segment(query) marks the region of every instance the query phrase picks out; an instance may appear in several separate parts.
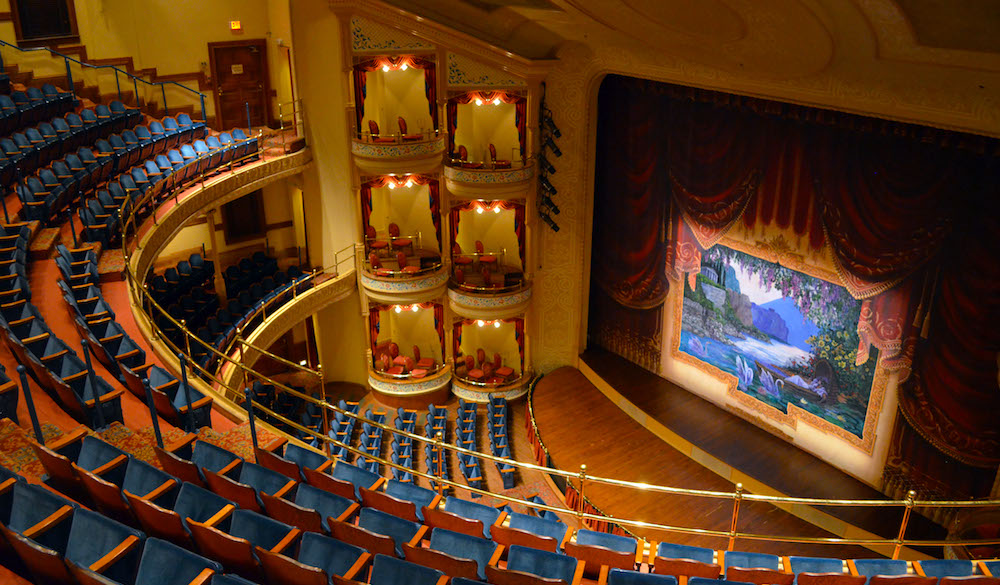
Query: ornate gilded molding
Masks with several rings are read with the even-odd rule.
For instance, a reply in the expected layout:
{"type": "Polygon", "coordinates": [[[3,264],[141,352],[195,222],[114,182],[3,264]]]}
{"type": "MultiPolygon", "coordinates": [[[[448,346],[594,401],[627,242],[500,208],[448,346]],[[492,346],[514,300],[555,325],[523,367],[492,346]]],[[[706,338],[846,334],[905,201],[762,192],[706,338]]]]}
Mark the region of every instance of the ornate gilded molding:
{"type": "Polygon", "coordinates": [[[532,294],[532,288],[530,282],[523,289],[508,293],[484,294],[478,294],[452,289],[448,290],[449,303],[453,311],[462,316],[479,319],[501,319],[513,317],[524,313],[529,306],[532,294]]]}
{"type": "Polygon", "coordinates": [[[497,69],[488,66],[456,53],[450,52],[447,55],[447,83],[449,87],[465,89],[478,88],[522,88],[527,86],[527,82],[497,69]]]}
{"type": "Polygon", "coordinates": [[[435,392],[447,386],[452,380],[452,372],[451,367],[446,365],[442,369],[430,376],[423,378],[389,378],[369,368],[369,384],[375,391],[385,394],[400,397],[412,397],[435,392]]]}
{"type": "Polygon", "coordinates": [[[522,376],[514,383],[488,387],[478,386],[466,382],[457,377],[452,379],[452,392],[461,399],[472,402],[481,403],[489,402],[491,396],[506,398],[508,401],[516,399],[527,394],[533,379],[532,375],[522,376]]]}
{"type": "Polygon", "coordinates": [[[372,175],[395,174],[410,174],[429,173],[437,169],[442,163],[442,155],[445,150],[445,135],[441,134],[433,140],[415,142],[377,143],[352,139],[351,150],[356,164],[364,172],[372,175]]]}
{"type": "Polygon", "coordinates": [[[525,197],[532,186],[535,175],[535,168],[532,163],[524,167],[509,169],[497,169],[491,168],[475,169],[445,165],[443,169],[447,188],[451,194],[460,198],[475,199],[509,199],[519,197],[525,197]]]}
{"type": "Polygon", "coordinates": [[[448,272],[442,267],[437,271],[425,276],[414,278],[383,278],[372,276],[364,272],[359,272],[359,279],[368,296],[378,301],[399,304],[406,304],[430,301],[442,295],[448,280],[448,272]]]}
{"type": "Polygon", "coordinates": [[[399,51],[425,51],[434,49],[434,45],[430,43],[396,29],[382,25],[365,18],[355,16],[350,19],[351,46],[353,53],[381,53],[399,51]]]}

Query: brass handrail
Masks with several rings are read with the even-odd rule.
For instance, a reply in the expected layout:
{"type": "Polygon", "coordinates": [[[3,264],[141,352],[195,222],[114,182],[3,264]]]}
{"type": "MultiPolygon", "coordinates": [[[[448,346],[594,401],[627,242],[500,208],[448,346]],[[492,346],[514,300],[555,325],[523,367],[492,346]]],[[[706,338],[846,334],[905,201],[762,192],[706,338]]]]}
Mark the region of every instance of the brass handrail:
{"type": "MultiPolygon", "coordinates": [[[[120,218],[123,232],[123,250],[126,260],[125,272],[137,307],[149,321],[154,336],[161,331],[145,307],[157,310],[184,332],[187,342],[192,337],[205,345],[221,359],[244,373],[273,385],[277,389],[333,412],[337,412],[414,441],[432,444],[437,449],[473,456],[483,460],[508,464],[520,469],[531,470],[565,478],[572,486],[572,480],[584,478],[589,483],[601,483],[618,487],[671,494],[721,499],[758,501],[774,504],[796,504],[830,506],[901,507],[907,512],[916,507],[1000,507],[1000,500],[938,501],[916,500],[912,493],[904,500],[843,500],[747,494],[738,488],[735,492],[687,489],[587,475],[475,451],[405,431],[374,421],[302,392],[262,374],[197,338],[184,325],[165,312],[140,283],[131,269],[128,230],[132,225],[134,238],[138,236],[138,210],[153,202],[161,191],[151,187],[127,218],[120,218]]],[[[1000,539],[987,539],[960,541],[938,540],[909,540],[904,537],[908,512],[895,539],[875,539],[768,535],[740,532],[735,529],[735,521],[729,531],[672,526],[595,514],[544,505],[479,489],[398,465],[345,444],[322,433],[316,433],[250,399],[254,407],[297,430],[314,437],[326,445],[333,444],[377,462],[445,485],[537,509],[570,514],[583,519],[662,531],[728,538],[731,547],[734,540],[741,539],[801,543],[880,545],[894,548],[893,556],[897,557],[902,546],[942,546],[962,544],[986,545],[1000,543],[1000,539]]],[[[215,381],[229,396],[241,396],[239,390],[226,386],[222,380],[192,361],[192,365],[208,379],[215,381]]],[[[266,353],[264,349],[254,347],[242,340],[242,331],[238,331],[239,350],[249,348],[266,353]]],[[[314,271],[292,286],[294,291],[299,283],[313,280],[320,271],[314,271]]],[[[354,247],[349,246],[335,255],[334,269],[348,259],[340,260],[339,253],[354,247]]],[[[178,351],[182,350],[166,337],[167,345],[178,351]]],[[[533,410],[529,399],[530,422],[535,425],[533,410]]],[[[157,209],[153,207],[152,216],[155,227],[157,209]]],[[[205,177],[203,172],[200,177],[203,191],[205,177]]],[[[734,518],[739,508],[734,505],[734,518]]]]}

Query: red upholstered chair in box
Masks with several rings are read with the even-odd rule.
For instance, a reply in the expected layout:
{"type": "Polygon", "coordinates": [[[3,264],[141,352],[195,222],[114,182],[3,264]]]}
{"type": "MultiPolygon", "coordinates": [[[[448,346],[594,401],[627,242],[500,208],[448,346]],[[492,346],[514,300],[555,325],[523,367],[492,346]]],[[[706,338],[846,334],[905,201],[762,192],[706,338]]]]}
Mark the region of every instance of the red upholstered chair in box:
{"type": "Polygon", "coordinates": [[[411,254],[413,251],[413,241],[409,238],[400,238],[400,229],[398,225],[394,223],[390,223],[388,229],[390,236],[390,244],[391,248],[397,250],[401,248],[410,247],[411,254]]]}
{"type": "Polygon", "coordinates": [[[405,120],[403,117],[399,116],[397,120],[401,136],[404,141],[412,141],[419,140],[423,137],[419,133],[415,134],[407,134],[407,125],[405,120]]]}
{"type": "Polygon", "coordinates": [[[427,376],[427,369],[417,367],[414,361],[410,356],[405,357],[405,362],[404,367],[409,374],[413,378],[421,378],[427,376]]]}
{"type": "Polygon", "coordinates": [[[452,247],[453,261],[455,265],[462,267],[468,266],[473,263],[473,259],[468,256],[463,256],[461,247],[456,241],[452,247]]]}
{"type": "Polygon", "coordinates": [[[388,352],[393,364],[397,366],[402,366],[404,357],[400,355],[399,351],[398,346],[395,342],[390,342],[388,346],[388,352]]]}
{"type": "Polygon", "coordinates": [[[458,156],[461,166],[467,168],[480,168],[483,166],[482,163],[472,163],[468,162],[468,152],[467,148],[463,145],[459,145],[458,150],[458,156]]]}
{"type": "Polygon", "coordinates": [[[482,348],[478,348],[476,352],[476,361],[479,367],[480,368],[484,368],[483,367],[486,362],[486,353],[482,348]]]}
{"type": "Polygon", "coordinates": [[[413,347],[413,354],[417,369],[418,368],[427,369],[431,369],[435,367],[436,363],[434,359],[429,357],[421,358],[419,347],[415,344],[413,347]]]}
{"type": "Polygon", "coordinates": [[[407,258],[404,252],[397,252],[396,257],[400,270],[404,275],[411,275],[420,271],[419,267],[407,264],[407,258]]]}
{"type": "Polygon", "coordinates": [[[479,260],[480,266],[492,268],[498,266],[498,260],[496,256],[491,254],[485,254],[484,246],[480,240],[475,241],[476,251],[479,255],[479,260]]]}
{"type": "Polygon", "coordinates": [[[401,375],[405,373],[403,365],[394,365],[391,360],[388,354],[382,354],[381,360],[383,365],[383,369],[387,374],[392,375],[401,375]]]}
{"type": "Polygon", "coordinates": [[[369,120],[369,128],[372,140],[373,141],[379,143],[391,143],[396,142],[394,138],[390,136],[385,137],[381,137],[379,127],[376,121],[372,120],[369,120]]]}
{"type": "Polygon", "coordinates": [[[475,360],[472,355],[467,355],[465,359],[466,361],[466,367],[467,377],[471,380],[475,381],[479,381],[483,379],[484,375],[482,370],[475,367],[475,360]]]}
{"type": "Polygon", "coordinates": [[[382,252],[388,250],[388,242],[379,240],[377,238],[377,232],[373,226],[370,225],[366,227],[366,242],[370,250],[377,252],[382,252]]]}
{"type": "Polygon", "coordinates": [[[376,276],[384,277],[393,275],[393,272],[387,268],[383,267],[380,260],[375,252],[371,252],[369,255],[369,260],[372,270],[376,276]]]}
{"type": "Polygon", "coordinates": [[[481,272],[483,279],[483,287],[488,289],[489,288],[494,288],[495,284],[492,279],[492,275],[488,267],[484,266],[481,272]]]}
{"type": "Polygon", "coordinates": [[[506,380],[510,379],[514,372],[512,368],[502,365],[502,359],[499,353],[495,353],[493,357],[494,373],[497,376],[506,380]]]}
{"type": "Polygon", "coordinates": [[[465,271],[461,268],[455,268],[454,274],[455,282],[460,285],[465,285],[465,271]]]}
{"type": "Polygon", "coordinates": [[[497,160],[497,154],[496,149],[493,143],[490,143],[488,146],[492,164],[494,168],[511,168],[511,160],[497,160]]]}

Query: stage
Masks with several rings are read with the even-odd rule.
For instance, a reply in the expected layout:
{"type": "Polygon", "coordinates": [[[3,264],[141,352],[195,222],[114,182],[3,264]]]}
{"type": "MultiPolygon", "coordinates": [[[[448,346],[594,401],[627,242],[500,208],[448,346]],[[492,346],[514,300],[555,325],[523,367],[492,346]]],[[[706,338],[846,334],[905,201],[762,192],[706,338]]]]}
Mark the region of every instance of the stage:
{"type": "MultiPolygon", "coordinates": [[[[751,493],[815,498],[887,500],[881,493],[786,442],[610,352],[598,349],[583,353],[579,369],[562,368],[547,375],[536,386],[533,397],[534,413],[541,438],[559,469],[575,471],[584,463],[591,475],[684,488],[729,491],[739,481],[751,493]]],[[[776,534],[806,537],[896,538],[902,511],[899,507],[867,508],[827,507],[820,509],[795,504],[788,512],[763,503],[743,502],[738,531],[760,534],[776,534]]],[[[732,511],[732,500],[675,496],[589,484],[585,495],[609,516],[625,517],[668,525],[729,531],[732,511]]],[[[740,539],[735,549],[786,554],[856,558],[879,556],[876,552],[857,546],[776,543],[765,540],[740,539]]],[[[642,537],[725,549],[726,538],[635,530],[642,537]]],[[[943,539],[946,531],[920,515],[912,514],[906,534],[908,538],[943,539]]],[[[921,558],[918,552],[904,549],[902,558],[921,558]]],[[[891,553],[883,546],[878,552],[891,553]]]]}

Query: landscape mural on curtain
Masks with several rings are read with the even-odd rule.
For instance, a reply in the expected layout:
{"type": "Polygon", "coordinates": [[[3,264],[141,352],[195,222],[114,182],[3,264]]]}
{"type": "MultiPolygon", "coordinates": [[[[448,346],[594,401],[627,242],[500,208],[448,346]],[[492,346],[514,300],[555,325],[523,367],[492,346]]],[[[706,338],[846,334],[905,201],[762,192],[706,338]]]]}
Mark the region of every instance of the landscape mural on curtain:
{"type": "Polygon", "coordinates": [[[862,365],[854,365],[858,344],[857,326],[862,301],[853,298],[844,287],[721,245],[715,245],[703,255],[701,270],[696,279],[685,279],[679,350],[736,377],[738,390],[787,414],[789,403],[794,405],[862,438],[877,359],[874,355],[862,365]]]}

